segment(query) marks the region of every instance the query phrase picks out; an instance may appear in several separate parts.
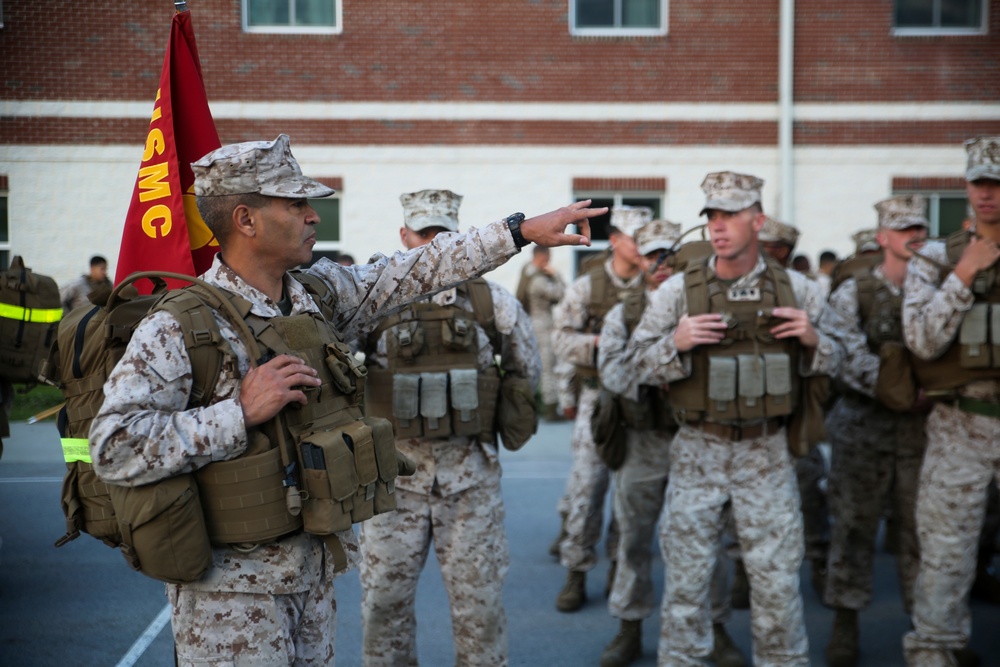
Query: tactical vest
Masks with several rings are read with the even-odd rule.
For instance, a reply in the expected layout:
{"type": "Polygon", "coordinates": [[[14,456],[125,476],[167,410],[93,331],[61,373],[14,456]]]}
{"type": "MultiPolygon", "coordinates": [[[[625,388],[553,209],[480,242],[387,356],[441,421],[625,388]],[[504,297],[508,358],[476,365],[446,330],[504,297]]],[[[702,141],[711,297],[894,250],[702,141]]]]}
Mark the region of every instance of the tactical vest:
{"type": "Polygon", "coordinates": [[[894,294],[884,282],[870,273],[854,275],[857,287],[859,311],[862,329],[865,333],[870,351],[878,355],[883,343],[890,342],[898,343],[903,341],[902,324],[902,293],[894,294]]]}
{"type": "MultiPolygon", "coordinates": [[[[587,306],[587,317],[582,332],[596,335],[600,333],[606,315],[614,306],[623,301],[631,294],[641,294],[646,289],[643,281],[639,280],[637,286],[620,289],[613,284],[603,262],[589,269],[586,275],[590,275],[590,296],[587,306]]],[[[589,378],[595,382],[599,372],[595,366],[574,365],[575,374],[578,378],[585,379],[589,378]]]]}
{"type": "MultiPolygon", "coordinates": [[[[640,385],[638,401],[622,396],[618,396],[622,417],[628,427],[634,430],[672,430],[676,428],[676,423],[671,414],[668,393],[659,387],[644,385],[640,385]]],[[[627,336],[631,336],[648,304],[647,291],[627,294],[623,302],[623,313],[627,336]]]]}
{"type": "Polygon", "coordinates": [[[480,370],[477,322],[487,334],[494,353],[500,353],[501,342],[494,320],[494,306],[488,282],[480,278],[463,283],[456,288],[459,296],[468,298],[472,307],[472,313],[457,305],[442,306],[432,302],[413,303],[402,311],[383,320],[367,339],[369,385],[365,404],[369,413],[390,420],[397,438],[442,438],[452,436],[474,437],[487,444],[496,442],[495,419],[500,386],[499,375],[495,366],[480,370]],[[380,368],[373,359],[378,340],[385,335],[387,368],[380,368]]]}
{"type": "MultiPolygon", "coordinates": [[[[1000,280],[998,276],[999,268],[995,265],[976,274],[971,289],[974,299],[973,307],[966,312],[955,338],[944,354],[930,361],[917,358],[914,354],[913,365],[920,386],[928,393],[948,392],[973,382],[985,380],[1000,380],[1000,280]]],[[[949,267],[942,268],[940,277],[942,281],[958,262],[971,237],[970,231],[961,230],[949,236],[945,242],[949,267]]]]}
{"type": "Polygon", "coordinates": [[[11,382],[33,384],[37,382],[39,370],[55,338],[59,323],[63,314],[57,284],[51,277],[40,275],[27,268],[21,256],[14,256],[9,269],[0,270],[0,376],[11,382]]]}
{"type": "Polygon", "coordinates": [[[701,259],[685,268],[684,277],[689,315],[720,312],[728,326],[724,339],[718,344],[697,346],[691,352],[691,376],[670,385],[670,402],[679,423],[705,421],[737,423],[791,415],[795,410],[799,393],[798,367],[800,346],[797,339],[775,339],[768,331],[783,320],[772,318],[771,312],[774,307],[798,307],[788,274],[781,266],[769,259],[756,288],[730,289],[709,270],[706,259],[701,259]]]}
{"type": "MultiPolygon", "coordinates": [[[[102,379],[118,361],[105,352],[114,344],[84,345],[87,336],[102,336],[125,343],[146,311],[169,310],[180,323],[192,365],[193,385],[188,408],[211,404],[222,366],[236,363],[235,355],[218,327],[213,312],[223,312],[240,333],[255,367],[280,354],[295,354],[317,371],[321,386],[304,388],[307,404],[291,403],[270,421],[248,432],[248,449],[235,459],[210,463],[194,472],[140,487],[121,487],[101,484],[81,459],[76,470],[91,475],[98,484],[87,483],[78,475],[76,492],[84,506],[109,507],[120,533],[98,534],[110,516],[85,516],[76,525],[121,549],[134,568],[163,581],[191,581],[201,575],[188,560],[166,573],[151,564],[167,543],[180,543],[179,552],[200,537],[190,528],[192,521],[204,521],[205,543],[250,548],[302,530],[322,537],[350,529],[352,524],[395,508],[394,481],[398,471],[391,426],[384,420],[362,416],[365,371],[320,312],[265,319],[251,313],[251,302],[225,290],[201,283],[165,294],[150,308],[148,298],[124,318],[125,309],[114,308],[119,290],[109,300],[106,323],[95,333],[84,323],[75,330],[82,349],[97,349],[100,353],[82,358],[67,350],[62,363],[91,365],[78,384],[63,383],[81,406],[72,413],[66,435],[83,438],[103,400],[102,379]],[[174,486],[185,502],[173,501],[174,486]],[[181,505],[189,506],[180,521],[181,505]]],[[[341,546],[333,537],[328,542],[340,567],[347,564],[341,546]]],[[[323,289],[317,279],[311,289],[323,289]]]]}

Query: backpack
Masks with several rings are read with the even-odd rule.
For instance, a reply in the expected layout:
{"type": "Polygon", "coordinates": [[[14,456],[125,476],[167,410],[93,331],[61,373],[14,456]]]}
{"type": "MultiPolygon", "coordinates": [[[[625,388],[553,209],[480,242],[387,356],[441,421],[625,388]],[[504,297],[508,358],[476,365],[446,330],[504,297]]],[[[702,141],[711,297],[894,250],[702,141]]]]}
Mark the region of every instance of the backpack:
{"type": "Polygon", "coordinates": [[[0,375],[9,382],[34,384],[37,380],[40,366],[45,359],[54,340],[62,313],[61,303],[57,284],[52,278],[35,273],[25,266],[23,259],[15,255],[9,268],[0,273],[0,375]]]}

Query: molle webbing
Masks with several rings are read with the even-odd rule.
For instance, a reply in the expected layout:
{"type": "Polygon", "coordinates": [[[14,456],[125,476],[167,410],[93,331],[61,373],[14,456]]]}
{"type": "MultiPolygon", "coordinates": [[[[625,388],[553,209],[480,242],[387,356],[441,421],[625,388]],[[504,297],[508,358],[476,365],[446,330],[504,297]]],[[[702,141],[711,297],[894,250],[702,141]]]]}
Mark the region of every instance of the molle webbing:
{"type": "Polygon", "coordinates": [[[871,274],[859,274],[854,277],[857,283],[859,312],[861,319],[861,328],[866,334],[869,349],[877,354],[883,342],[899,342],[903,341],[901,320],[902,314],[902,294],[893,294],[883,281],[871,274]]]}
{"type": "MultiPolygon", "coordinates": [[[[592,268],[587,274],[590,278],[590,296],[587,307],[587,318],[582,333],[599,334],[603,326],[604,319],[609,311],[616,305],[624,301],[633,294],[642,294],[646,289],[641,279],[635,287],[618,289],[612,283],[604,263],[600,263],[592,268]]],[[[594,379],[598,378],[598,371],[595,366],[575,365],[574,372],[577,377],[594,379]]]]}

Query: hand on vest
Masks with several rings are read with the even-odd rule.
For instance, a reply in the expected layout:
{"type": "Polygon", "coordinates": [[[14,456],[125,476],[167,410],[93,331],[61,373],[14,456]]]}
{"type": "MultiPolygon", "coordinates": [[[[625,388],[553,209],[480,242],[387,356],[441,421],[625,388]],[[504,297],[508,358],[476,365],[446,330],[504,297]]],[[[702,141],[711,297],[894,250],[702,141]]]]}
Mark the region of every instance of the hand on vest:
{"type": "Polygon", "coordinates": [[[300,387],[306,386],[315,387],[321,384],[316,370],[309,366],[300,358],[286,354],[278,356],[264,364],[250,370],[241,382],[239,400],[242,409],[246,427],[256,426],[271,419],[289,403],[296,402],[303,405],[307,403],[307,399],[300,387]]]}
{"type": "Polygon", "coordinates": [[[521,232],[525,240],[549,247],[568,245],[584,245],[589,246],[591,236],[589,219],[606,213],[608,209],[604,207],[598,208],[588,208],[591,200],[587,199],[544,214],[527,219],[521,223],[521,232]],[[566,227],[571,224],[577,225],[580,234],[565,234],[566,227]]]}
{"type": "Polygon", "coordinates": [[[977,273],[990,267],[1000,258],[1000,249],[994,241],[973,235],[968,244],[965,248],[954,270],[956,275],[966,287],[971,287],[977,273]]]}
{"type": "Polygon", "coordinates": [[[683,315],[680,319],[674,333],[674,345],[678,352],[687,352],[699,345],[716,344],[723,340],[728,325],[723,321],[720,313],[708,313],[694,316],[683,315]]]}
{"type": "Polygon", "coordinates": [[[812,324],[806,311],[800,309],[787,307],[777,307],[772,310],[772,316],[776,318],[785,319],[786,321],[770,329],[771,334],[779,339],[788,338],[799,338],[800,343],[806,348],[815,348],[819,342],[819,336],[812,324]]]}

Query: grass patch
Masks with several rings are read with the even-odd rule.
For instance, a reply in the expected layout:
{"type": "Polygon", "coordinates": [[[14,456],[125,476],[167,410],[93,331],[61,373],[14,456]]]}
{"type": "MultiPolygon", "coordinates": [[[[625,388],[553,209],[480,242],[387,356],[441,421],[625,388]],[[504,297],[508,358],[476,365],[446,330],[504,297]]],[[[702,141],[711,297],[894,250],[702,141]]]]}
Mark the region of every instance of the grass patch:
{"type": "Polygon", "coordinates": [[[47,409],[61,404],[64,400],[62,392],[57,388],[46,385],[37,385],[25,393],[24,385],[14,385],[15,395],[12,407],[8,417],[11,422],[22,421],[47,409]]]}

